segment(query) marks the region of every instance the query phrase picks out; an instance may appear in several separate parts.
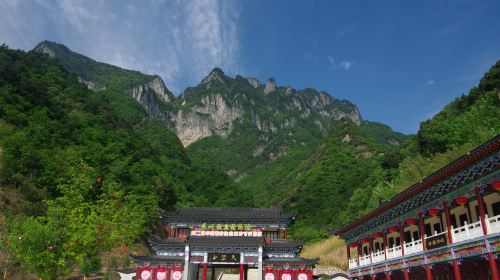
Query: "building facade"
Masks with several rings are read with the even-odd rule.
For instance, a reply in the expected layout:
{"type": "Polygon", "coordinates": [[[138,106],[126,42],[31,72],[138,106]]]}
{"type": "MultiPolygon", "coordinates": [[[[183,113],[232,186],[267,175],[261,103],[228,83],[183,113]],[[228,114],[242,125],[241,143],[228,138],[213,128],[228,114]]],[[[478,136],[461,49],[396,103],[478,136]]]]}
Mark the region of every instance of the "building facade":
{"type": "Polygon", "coordinates": [[[156,254],[147,256],[131,256],[136,265],[136,273],[137,279],[180,280],[207,280],[208,271],[210,270],[211,279],[214,280],[217,268],[239,268],[240,280],[246,280],[249,269],[257,269],[257,280],[312,280],[312,270],[319,260],[298,258],[297,255],[303,247],[301,242],[288,240],[287,229],[294,218],[290,215],[285,214],[278,208],[182,208],[175,212],[161,213],[163,238],[150,238],[150,245],[156,254]]]}
{"type": "Polygon", "coordinates": [[[346,241],[349,270],[349,278],[354,279],[469,279],[474,280],[499,279],[498,268],[500,249],[500,136],[497,136],[426,178],[408,188],[363,217],[353,222],[336,233],[346,241]]]}

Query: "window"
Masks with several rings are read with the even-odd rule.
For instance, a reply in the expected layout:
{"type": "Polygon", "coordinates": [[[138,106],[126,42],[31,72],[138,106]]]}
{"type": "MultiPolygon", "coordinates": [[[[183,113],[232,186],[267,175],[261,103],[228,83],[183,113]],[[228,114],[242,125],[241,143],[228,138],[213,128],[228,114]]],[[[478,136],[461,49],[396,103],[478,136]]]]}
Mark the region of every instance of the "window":
{"type": "Polygon", "coordinates": [[[497,202],[492,204],[493,216],[495,216],[500,215],[500,201],[497,202]]]}
{"type": "Polygon", "coordinates": [[[414,231],[413,234],[413,239],[415,240],[419,240],[420,238],[419,232],[418,231],[414,231]]]}
{"type": "Polygon", "coordinates": [[[368,247],[363,247],[363,249],[364,255],[368,255],[368,247]]]}
{"type": "Polygon", "coordinates": [[[389,246],[387,247],[391,248],[394,247],[394,239],[395,238],[391,237],[389,238],[388,239],[388,244],[389,246]]]}
{"type": "Polygon", "coordinates": [[[451,221],[453,228],[457,228],[456,218],[454,214],[452,214],[451,217],[451,221]]]}
{"type": "Polygon", "coordinates": [[[434,223],[434,232],[435,234],[440,233],[441,233],[441,228],[440,223],[436,223],[435,225],[434,223]]]}
{"type": "Polygon", "coordinates": [[[432,235],[431,232],[431,225],[429,224],[425,224],[425,232],[426,236],[430,236],[432,235]]]}
{"type": "Polygon", "coordinates": [[[375,242],[375,246],[374,244],[375,248],[375,251],[380,251],[381,250],[380,245],[380,243],[379,242],[375,242]]]}
{"type": "Polygon", "coordinates": [[[396,237],[396,246],[400,246],[401,244],[400,237],[396,237]]]}
{"type": "Polygon", "coordinates": [[[476,217],[476,221],[479,221],[480,217],[480,214],[478,205],[476,205],[475,208],[476,217]]]}
{"type": "Polygon", "coordinates": [[[467,223],[468,221],[468,219],[467,214],[463,214],[459,216],[460,226],[464,226],[466,221],[467,223]]]}
{"type": "Polygon", "coordinates": [[[411,232],[412,231],[405,231],[404,236],[405,242],[411,242],[412,237],[411,232]]]}

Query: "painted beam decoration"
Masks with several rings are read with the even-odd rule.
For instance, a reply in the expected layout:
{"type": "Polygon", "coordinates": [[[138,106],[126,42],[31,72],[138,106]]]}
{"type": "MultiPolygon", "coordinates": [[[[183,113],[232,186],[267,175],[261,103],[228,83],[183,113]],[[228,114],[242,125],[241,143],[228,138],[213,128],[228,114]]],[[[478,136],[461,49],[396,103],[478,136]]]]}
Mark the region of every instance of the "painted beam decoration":
{"type": "Polygon", "coordinates": [[[239,263],[240,261],[240,253],[214,253],[210,252],[209,254],[208,252],[208,261],[212,263],[239,263]]]}

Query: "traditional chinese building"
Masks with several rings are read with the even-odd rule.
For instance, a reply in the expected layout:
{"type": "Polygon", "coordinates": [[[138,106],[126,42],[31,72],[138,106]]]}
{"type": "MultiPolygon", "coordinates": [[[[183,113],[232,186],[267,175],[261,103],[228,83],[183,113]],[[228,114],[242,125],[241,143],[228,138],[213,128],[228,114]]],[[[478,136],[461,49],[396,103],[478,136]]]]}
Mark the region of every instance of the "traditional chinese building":
{"type": "Polygon", "coordinates": [[[349,268],[350,279],[468,279],[481,280],[490,279],[499,280],[498,268],[500,249],[500,138],[499,135],[408,188],[363,217],[353,222],[337,232],[346,242],[349,268]]]}
{"type": "Polygon", "coordinates": [[[161,213],[163,238],[150,238],[150,245],[157,255],[143,256],[131,256],[136,265],[137,279],[180,280],[207,280],[207,270],[211,270],[210,276],[213,280],[217,268],[239,268],[240,280],[246,280],[249,269],[257,269],[257,280],[312,280],[312,270],[319,260],[298,258],[297,254],[302,250],[302,242],[287,240],[287,228],[293,220],[293,216],[285,214],[278,208],[182,208],[175,212],[161,213]]]}

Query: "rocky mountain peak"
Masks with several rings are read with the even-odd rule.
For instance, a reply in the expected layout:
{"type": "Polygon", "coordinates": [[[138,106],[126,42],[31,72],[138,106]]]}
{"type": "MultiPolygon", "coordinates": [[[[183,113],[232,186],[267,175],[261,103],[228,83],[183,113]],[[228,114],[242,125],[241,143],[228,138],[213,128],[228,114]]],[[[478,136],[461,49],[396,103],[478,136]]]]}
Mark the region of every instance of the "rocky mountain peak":
{"type": "Polygon", "coordinates": [[[209,84],[214,81],[217,81],[223,84],[225,84],[225,80],[226,76],[222,69],[216,67],[202,80],[201,84],[209,84]]]}
{"type": "Polygon", "coordinates": [[[274,78],[269,78],[265,85],[264,89],[264,93],[268,94],[269,93],[276,91],[277,87],[276,86],[276,82],[274,78]]]}
{"type": "Polygon", "coordinates": [[[255,88],[257,88],[261,86],[260,81],[259,83],[258,79],[254,78],[248,78],[247,80],[250,85],[255,88]]]}
{"type": "Polygon", "coordinates": [[[55,52],[50,46],[50,42],[48,41],[41,41],[34,49],[34,51],[47,54],[51,57],[55,57],[55,52]]]}

